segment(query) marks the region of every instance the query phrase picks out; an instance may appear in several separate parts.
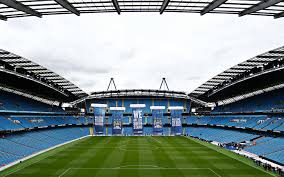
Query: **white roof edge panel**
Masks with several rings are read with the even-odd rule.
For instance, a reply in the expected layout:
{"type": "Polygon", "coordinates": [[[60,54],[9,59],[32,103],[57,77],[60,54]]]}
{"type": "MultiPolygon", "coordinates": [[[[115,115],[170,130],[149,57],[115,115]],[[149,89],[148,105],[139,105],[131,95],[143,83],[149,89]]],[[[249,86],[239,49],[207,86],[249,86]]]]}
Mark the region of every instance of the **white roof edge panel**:
{"type": "Polygon", "coordinates": [[[102,108],[106,108],[107,106],[107,104],[93,103],[91,103],[91,107],[102,108]]]}
{"type": "Polygon", "coordinates": [[[168,109],[171,110],[183,110],[185,108],[182,106],[169,106],[168,109]]]}
{"type": "Polygon", "coordinates": [[[126,110],[125,107],[111,107],[108,109],[115,111],[125,111],[126,110]]]}
{"type": "Polygon", "coordinates": [[[130,107],[133,108],[145,108],[147,106],[144,104],[130,104],[130,107]]]}
{"type": "Polygon", "coordinates": [[[165,106],[150,106],[150,109],[153,110],[164,110],[165,108],[165,106]]]}

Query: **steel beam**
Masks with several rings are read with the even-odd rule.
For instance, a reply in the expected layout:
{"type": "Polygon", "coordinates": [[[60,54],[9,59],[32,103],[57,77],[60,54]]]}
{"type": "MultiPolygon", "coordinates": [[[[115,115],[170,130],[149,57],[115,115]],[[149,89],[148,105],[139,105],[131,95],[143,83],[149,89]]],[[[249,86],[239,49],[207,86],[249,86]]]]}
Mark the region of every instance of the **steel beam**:
{"type": "MultiPolygon", "coordinates": [[[[45,71],[47,69],[43,68],[30,68],[32,69],[28,68],[25,67],[26,70],[27,68],[27,70],[32,72],[35,71],[45,71]]],[[[37,74],[37,73],[36,72],[36,74],[37,74]]]]}
{"type": "Polygon", "coordinates": [[[21,59],[21,57],[17,56],[14,57],[13,55],[13,57],[9,56],[5,57],[7,56],[1,56],[0,59],[11,60],[17,59],[21,59]]]}
{"type": "Polygon", "coordinates": [[[54,73],[53,72],[46,70],[42,71],[35,71],[37,72],[32,71],[36,74],[40,74],[39,75],[43,73],[45,74],[46,73],[47,74],[48,73],[52,74],[50,73],[54,73]]]}
{"type": "Polygon", "coordinates": [[[215,0],[213,1],[206,6],[200,13],[202,15],[204,15],[209,12],[213,10],[221,5],[227,1],[228,0],[215,0]]]}
{"type": "Polygon", "coordinates": [[[270,60],[248,60],[245,62],[250,63],[258,63],[262,64],[270,62],[270,60]]]}
{"type": "Polygon", "coordinates": [[[4,61],[10,64],[18,64],[16,65],[20,64],[19,65],[27,63],[31,63],[31,61],[25,60],[21,60],[17,59],[11,60],[1,59],[4,61]]]}
{"type": "MultiPolygon", "coordinates": [[[[278,51],[274,50],[276,51],[270,51],[267,53],[280,54],[284,54],[284,51],[278,51]]],[[[284,17],[284,13],[283,11],[283,15],[284,17]]]]}
{"type": "Polygon", "coordinates": [[[216,86],[212,85],[210,86],[201,86],[198,88],[203,89],[211,89],[216,86]]]}
{"type": "Polygon", "coordinates": [[[112,0],[112,2],[118,14],[120,15],[121,12],[118,1],[116,0],[112,0]]]}
{"type": "Polygon", "coordinates": [[[258,58],[269,58],[267,59],[274,58],[274,59],[276,58],[283,57],[279,55],[280,56],[276,55],[278,56],[275,55],[271,56],[262,55],[256,56],[258,58]]]}
{"type": "Polygon", "coordinates": [[[53,82],[57,84],[60,83],[71,83],[69,81],[65,80],[53,80],[53,82]]]}
{"type": "MultiPolygon", "coordinates": [[[[246,63],[248,64],[239,64],[239,66],[245,66],[254,67],[259,65],[254,64],[250,64],[246,63]]],[[[263,64],[268,62],[262,62],[263,64]]]]}
{"type": "Polygon", "coordinates": [[[0,15],[0,20],[2,20],[7,21],[7,17],[2,15],[0,15]]]}
{"type": "Polygon", "coordinates": [[[55,0],[56,2],[64,8],[73,13],[77,15],[78,16],[80,16],[80,12],[70,3],[66,0],[55,0]]]}
{"type": "Polygon", "coordinates": [[[284,17],[284,11],[275,15],[274,16],[275,19],[279,18],[284,17]]]}
{"type": "Polygon", "coordinates": [[[7,51],[0,51],[0,55],[6,55],[11,53],[7,51]]]}
{"type": "Polygon", "coordinates": [[[240,17],[246,15],[256,12],[260,10],[266,9],[266,8],[276,4],[283,1],[284,0],[265,0],[263,1],[259,2],[261,3],[256,4],[249,8],[244,10],[241,12],[239,14],[240,17]]]}
{"type": "Polygon", "coordinates": [[[161,7],[160,12],[160,14],[164,14],[163,13],[168,5],[170,1],[171,0],[164,0],[161,7]]]}
{"type": "Polygon", "coordinates": [[[206,82],[209,83],[216,83],[217,84],[218,82],[218,85],[222,83],[223,82],[219,82],[215,80],[210,80],[206,82]]]}
{"type": "MultiPolygon", "coordinates": [[[[252,69],[250,68],[230,68],[230,70],[242,71],[242,72],[252,69]]],[[[241,73],[241,72],[240,71],[240,73],[241,73]]]]}
{"type": "Polygon", "coordinates": [[[34,16],[39,17],[41,18],[42,16],[42,14],[34,10],[28,6],[25,5],[15,0],[0,0],[0,4],[1,3],[7,6],[15,9],[26,13],[34,16]]]}

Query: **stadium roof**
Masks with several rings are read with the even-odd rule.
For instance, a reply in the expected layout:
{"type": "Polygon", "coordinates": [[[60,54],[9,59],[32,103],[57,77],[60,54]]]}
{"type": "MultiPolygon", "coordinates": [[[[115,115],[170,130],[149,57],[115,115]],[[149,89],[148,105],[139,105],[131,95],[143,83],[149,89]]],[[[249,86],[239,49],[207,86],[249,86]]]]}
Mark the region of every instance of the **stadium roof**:
{"type": "Polygon", "coordinates": [[[88,97],[88,99],[97,98],[104,98],[123,97],[146,97],[144,96],[150,97],[148,96],[155,97],[165,97],[176,98],[189,99],[188,94],[187,96],[186,92],[173,91],[165,90],[160,90],[142,89],[128,89],[124,90],[113,90],[96,92],[92,92],[88,97]]]}
{"type": "Polygon", "coordinates": [[[84,100],[89,99],[99,99],[124,97],[124,98],[128,97],[131,98],[144,97],[165,98],[184,99],[188,99],[192,101],[201,105],[206,105],[207,103],[200,100],[196,98],[192,98],[192,97],[188,95],[188,93],[180,91],[161,90],[147,89],[126,89],[124,90],[111,90],[105,91],[93,92],[88,96],[84,98],[79,99],[71,103],[72,104],[74,105],[84,101],[84,100]]]}
{"type": "MultiPolygon", "coordinates": [[[[209,97],[220,92],[225,89],[233,86],[239,83],[244,82],[250,79],[259,77],[266,74],[278,72],[284,70],[284,46],[278,48],[256,56],[230,68],[212,78],[194,90],[190,95],[197,98],[204,98],[209,97]]],[[[278,83],[275,82],[275,84],[282,84],[282,75],[277,74],[276,79],[278,83]]],[[[268,82],[263,82],[265,86],[269,86],[268,82]]],[[[270,78],[265,78],[268,79],[270,78]]]]}
{"type": "Polygon", "coordinates": [[[204,15],[208,13],[217,14],[235,14],[239,16],[251,15],[272,16],[275,18],[279,18],[284,16],[284,4],[283,0],[210,0],[0,0],[0,20],[6,20],[10,18],[33,16],[40,18],[45,15],[66,14],[73,14],[78,16],[84,13],[100,13],[113,12],[119,14],[126,12],[156,12],[161,14],[165,12],[200,13],[198,14],[204,15]]]}
{"type": "Polygon", "coordinates": [[[53,72],[42,66],[27,59],[7,51],[0,49],[0,70],[2,73],[6,73],[18,76],[38,83],[46,87],[54,90],[63,95],[68,96],[74,97],[76,99],[87,96],[85,92],[75,85],[61,76],[53,72]]]}

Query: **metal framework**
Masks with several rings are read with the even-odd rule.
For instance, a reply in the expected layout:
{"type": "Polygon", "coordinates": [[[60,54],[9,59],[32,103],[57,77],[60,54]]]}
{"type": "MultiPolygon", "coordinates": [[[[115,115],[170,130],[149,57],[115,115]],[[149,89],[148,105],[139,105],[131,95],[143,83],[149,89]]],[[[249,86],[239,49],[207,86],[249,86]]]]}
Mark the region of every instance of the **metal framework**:
{"type": "Polygon", "coordinates": [[[209,95],[209,96],[235,84],[254,77],[271,72],[284,69],[284,65],[282,64],[284,59],[284,45],[282,47],[272,50],[252,58],[245,61],[233,67],[228,69],[212,78],[194,90],[190,95],[195,97],[199,97],[205,94],[209,95]],[[279,62],[276,64],[272,67],[265,67],[274,62],[279,62]],[[257,72],[252,71],[257,68],[257,72]]]}
{"type": "Polygon", "coordinates": [[[162,78],[162,82],[161,82],[159,90],[165,90],[165,89],[168,90],[169,90],[169,88],[165,78],[162,78]],[[163,87],[164,85],[164,89],[161,89],[163,88],[163,87]]]}
{"type": "Polygon", "coordinates": [[[214,14],[235,14],[241,16],[248,15],[271,16],[275,18],[279,18],[284,16],[284,4],[283,0],[0,0],[0,19],[5,20],[12,18],[31,16],[41,17],[46,15],[67,14],[74,14],[78,16],[85,13],[105,13],[110,12],[119,14],[125,12],[156,12],[162,14],[166,12],[198,13],[202,15],[209,13],[214,14]]]}
{"type": "Polygon", "coordinates": [[[88,98],[88,99],[97,98],[102,98],[121,97],[157,97],[176,98],[189,99],[189,98],[186,92],[171,91],[165,90],[160,90],[134,89],[129,89],[125,90],[113,90],[96,92],[92,92],[88,98]]]}
{"type": "Polygon", "coordinates": [[[72,83],[61,76],[49,70],[42,66],[27,59],[17,55],[4,50],[0,49],[0,60],[4,62],[4,63],[1,67],[0,63],[0,68],[1,72],[4,72],[16,75],[27,79],[32,80],[55,90],[61,93],[66,95],[68,93],[64,92],[67,91],[72,94],[78,98],[86,96],[87,94],[78,87],[72,83]],[[25,74],[16,71],[21,68],[24,69],[28,72],[25,74]],[[8,69],[7,70],[5,64],[9,65],[14,67],[14,70],[8,69]]]}
{"type": "Polygon", "coordinates": [[[114,81],[114,78],[111,78],[109,84],[107,88],[107,91],[109,91],[111,87],[112,84],[115,91],[116,89],[117,91],[116,85],[114,81]]]}

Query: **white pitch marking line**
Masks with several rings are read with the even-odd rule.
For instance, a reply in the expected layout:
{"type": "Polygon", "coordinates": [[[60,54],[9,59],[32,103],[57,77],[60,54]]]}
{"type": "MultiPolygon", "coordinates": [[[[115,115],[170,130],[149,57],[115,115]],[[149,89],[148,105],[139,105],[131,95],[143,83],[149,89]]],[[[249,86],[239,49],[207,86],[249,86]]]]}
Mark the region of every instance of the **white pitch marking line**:
{"type": "Polygon", "coordinates": [[[34,161],[34,162],[20,168],[16,169],[16,170],[9,173],[3,176],[4,177],[8,176],[15,173],[28,167],[41,161],[56,154],[58,152],[54,152],[56,153],[53,153],[43,158],[36,161],[34,161]]]}
{"type": "Polygon", "coordinates": [[[162,144],[162,142],[151,136],[148,136],[152,138],[150,139],[152,139],[160,144],[162,144]]]}
{"type": "MultiPolygon", "coordinates": [[[[151,168],[147,167],[139,168],[125,168],[116,167],[112,168],[69,168],[62,173],[59,177],[63,177],[68,172],[71,170],[208,170],[210,171],[215,175],[219,177],[221,177],[220,175],[215,172],[215,171],[210,168],[173,168],[159,167],[151,168]]],[[[139,165],[142,166],[144,165],[139,165]]]]}
{"type": "Polygon", "coordinates": [[[221,177],[220,175],[210,168],[207,168],[212,172],[216,175],[216,176],[221,177]]]}
{"type": "MultiPolygon", "coordinates": [[[[52,153],[47,156],[34,162],[22,167],[15,170],[3,176],[4,177],[8,176],[24,169],[43,160],[49,157],[56,155],[57,153],[62,151],[68,148],[71,148],[67,146],[62,145],[64,146],[60,146],[63,147],[62,149],[57,152],[57,151],[50,152],[52,153]]],[[[51,151],[60,148],[58,147],[56,148],[51,150],[44,153],[41,153],[44,154],[51,151]]],[[[42,155],[40,154],[32,158],[35,158],[39,156],[40,155],[42,155]]],[[[78,142],[78,140],[76,141],[70,143],[73,143],[78,142]]],[[[65,145],[71,145],[68,143],[66,144],[65,145]]],[[[81,139],[84,140],[86,139],[81,139]]]]}
{"type": "Polygon", "coordinates": [[[58,176],[61,177],[68,172],[71,168],[68,168],[68,169],[63,172],[63,173],[58,176]]]}
{"type": "MultiPolygon", "coordinates": [[[[150,151],[159,149],[159,147],[149,147],[145,146],[144,148],[146,149],[140,149],[136,148],[138,149],[132,148],[130,146],[130,149],[127,149],[127,147],[123,148],[124,147],[119,147],[120,150],[127,151],[150,151]]],[[[142,148],[144,147],[139,147],[142,148]]]]}
{"type": "Polygon", "coordinates": [[[159,168],[159,166],[153,165],[125,165],[123,166],[115,167],[119,169],[121,168],[130,167],[136,167],[140,166],[145,167],[150,167],[159,168]]]}

